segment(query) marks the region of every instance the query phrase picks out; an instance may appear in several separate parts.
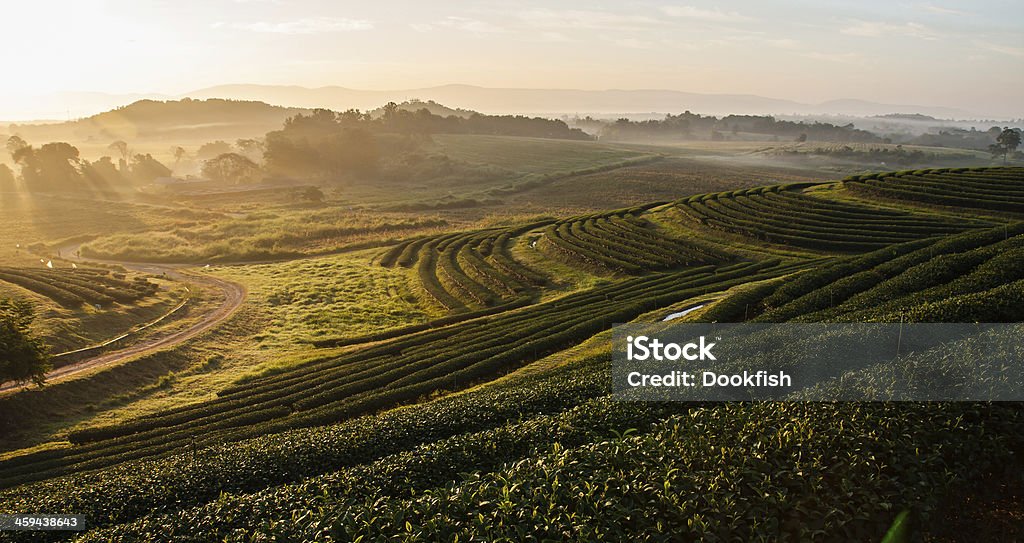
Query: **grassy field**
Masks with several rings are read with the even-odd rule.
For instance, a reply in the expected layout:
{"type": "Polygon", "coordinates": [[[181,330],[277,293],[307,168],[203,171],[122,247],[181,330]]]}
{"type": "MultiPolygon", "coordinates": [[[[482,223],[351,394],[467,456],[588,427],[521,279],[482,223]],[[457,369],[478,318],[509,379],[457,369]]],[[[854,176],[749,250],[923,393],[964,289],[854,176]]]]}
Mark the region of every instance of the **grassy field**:
{"type": "MultiPolygon", "coordinates": [[[[549,214],[564,215],[627,206],[659,200],[673,200],[687,195],[774,182],[790,182],[822,179],[819,172],[781,167],[749,168],[715,160],[671,157],[658,161],[657,150],[674,155],[674,149],[636,146],[611,146],[598,143],[483,136],[436,136],[436,146],[459,160],[499,167],[509,174],[481,182],[451,186],[439,181],[417,185],[393,181],[326,186],[324,203],[303,202],[296,196],[299,186],[283,185],[247,191],[206,189],[190,192],[149,192],[131,197],[146,202],[122,206],[133,213],[169,219],[87,231],[101,237],[82,246],[83,255],[116,260],[199,263],[268,260],[331,252],[340,248],[379,245],[399,239],[484,225],[506,217],[549,214]]],[[[97,209],[97,223],[108,212],[97,209]]],[[[69,226],[62,223],[53,227],[56,232],[69,226]]]]}
{"type": "MultiPolygon", "coordinates": [[[[218,390],[243,380],[280,371],[316,355],[310,342],[325,337],[354,337],[425,321],[432,316],[412,291],[416,288],[405,270],[385,269],[370,262],[380,252],[372,250],[349,254],[248,266],[217,266],[201,272],[244,284],[249,294],[244,309],[221,332],[192,341],[181,348],[134,361],[107,378],[103,372],[79,381],[92,383],[93,394],[65,382],[44,394],[54,398],[66,398],[38,414],[36,435],[20,436],[24,443],[51,443],[62,440],[71,429],[113,424],[180,405],[213,399],[218,390]],[[89,409],[81,409],[81,396],[91,397],[89,409]]],[[[191,312],[199,315],[205,310],[201,301],[191,312]]],[[[65,318],[64,326],[78,321],[65,318]]]]}
{"type": "Polygon", "coordinates": [[[392,269],[370,264],[371,259],[378,251],[363,252],[269,264],[213,267],[208,273],[245,285],[249,293],[249,305],[262,317],[264,324],[260,333],[253,337],[253,348],[264,350],[291,349],[309,347],[309,342],[326,336],[345,337],[369,334],[427,320],[430,316],[413,292],[409,274],[403,269],[392,269]]]}
{"type": "MultiPolygon", "coordinates": [[[[80,511],[95,520],[80,541],[133,541],[155,533],[212,541],[234,538],[315,541],[328,532],[339,540],[434,540],[557,539],[587,526],[582,538],[614,540],[644,533],[673,533],[697,540],[727,533],[746,539],[879,540],[898,512],[908,507],[920,522],[934,517],[945,499],[1018,460],[1024,420],[1015,405],[768,403],[693,406],[618,402],[608,397],[608,328],[612,323],[656,320],[669,312],[705,305],[687,319],[705,321],[812,321],[1021,322],[1024,291],[1019,265],[1024,223],[995,206],[1024,197],[1024,179],[1013,169],[911,172],[825,183],[820,170],[768,163],[755,168],[707,155],[738,153],[738,144],[710,152],[669,150],[658,160],[587,174],[578,170],[634,158],[645,152],[588,143],[446,135],[435,142],[458,160],[482,162],[527,176],[558,174],[502,195],[503,204],[413,212],[383,211],[379,201],[350,209],[333,196],[322,207],[253,198],[236,207],[229,198],[195,198],[194,224],[163,223],[164,208],[129,234],[112,229],[88,248],[116,257],[199,260],[294,257],[366,242],[380,247],[275,262],[212,266],[200,272],[243,284],[249,299],[226,326],[174,349],[73,381],[1,399],[2,412],[38,423],[40,430],[11,433],[11,448],[0,462],[0,513],[33,508],[80,511]],[[959,180],[972,191],[966,202],[941,189],[959,180]]],[[[489,183],[452,196],[460,199],[495,188],[489,183]]]]}
{"type": "Polygon", "coordinates": [[[625,147],[584,141],[556,140],[495,136],[461,135],[433,135],[438,150],[458,160],[494,166],[522,174],[568,173],[575,170],[616,163],[645,154],[625,147]]]}
{"type": "Polygon", "coordinates": [[[327,252],[343,247],[365,245],[374,246],[390,240],[436,231],[448,224],[442,218],[427,216],[417,216],[407,213],[389,213],[351,209],[347,207],[325,205],[312,209],[275,208],[234,216],[222,216],[212,221],[178,225],[170,229],[131,234],[117,234],[86,243],[82,247],[83,255],[101,259],[134,261],[198,263],[232,261],[254,261],[287,258],[327,252]]]}
{"type": "Polygon", "coordinates": [[[73,197],[18,193],[1,193],[0,198],[0,258],[5,265],[38,263],[38,252],[50,253],[46,248],[64,240],[123,233],[143,232],[161,229],[182,222],[208,219],[209,214],[185,209],[169,209],[162,206],[147,205],[128,200],[116,201],[84,197],[73,197]],[[37,251],[29,250],[34,246],[46,246],[37,251]]]}
{"type": "Polygon", "coordinates": [[[538,188],[527,191],[512,198],[516,205],[533,208],[552,206],[565,213],[581,213],[635,206],[651,202],[675,200],[686,196],[776,183],[802,182],[827,179],[826,175],[818,172],[780,167],[760,167],[754,168],[702,159],[678,157],[670,157],[660,161],[591,174],[562,178],[538,188]]]}

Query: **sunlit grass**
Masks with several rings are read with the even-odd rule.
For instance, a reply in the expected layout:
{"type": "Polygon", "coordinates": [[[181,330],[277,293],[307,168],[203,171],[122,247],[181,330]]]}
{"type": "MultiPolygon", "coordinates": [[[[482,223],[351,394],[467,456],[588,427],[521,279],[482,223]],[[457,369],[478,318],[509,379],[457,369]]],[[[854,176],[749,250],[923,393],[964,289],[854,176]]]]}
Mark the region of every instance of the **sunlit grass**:
{"type": "Polygon", "coordinates": [[[408,271],[402,268],[385,268],[370,263],[374,250],[357,253],[258,265],[214,267],[208,273],[245,285],[249,292],[247,304],[255,309],[267,323],[255,337],[255,348],[261,349],[302,347],[305,342],[324,337],[354,337],[427,320],[428,315],[411,289],[408,271]]]}

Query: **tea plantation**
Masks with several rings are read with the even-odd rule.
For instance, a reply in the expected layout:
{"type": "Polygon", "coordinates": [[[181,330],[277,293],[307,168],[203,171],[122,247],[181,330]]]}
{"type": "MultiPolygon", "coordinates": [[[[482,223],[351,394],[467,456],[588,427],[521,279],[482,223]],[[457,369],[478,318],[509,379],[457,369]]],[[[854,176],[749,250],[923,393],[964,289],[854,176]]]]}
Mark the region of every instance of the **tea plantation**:
{"type": "Polygon", "coordinates": [[[892,172],[829,184],[781,185],[704,195],[609,212],[407,239],[379,253],[372,265],[405,270],[425,301],[446,315],[436,320],[363,337],[318,340],[310,360],[220,389],[216,398],[70,434],[70,444],[0,459],[0,514],[29,511],[86,515],[88,532],[2,532],[0,540],[109,542],[160,541],[880,541],[900,511],[908,510],[920,527],[939,517],[946,500],[987,480],[1020,478],[1024,447],[1024,411],[1013,403],[838,403],[834,402],[640,403],[613,401],[610,392],[608,329],[615,323],[659,319],[674,308],[706,305],[691,318],[707,322],[1023,322],[1024,318],[1024,223],[1015,215],[1024,209],[1024,170],[1016,168],[892,172]]]}

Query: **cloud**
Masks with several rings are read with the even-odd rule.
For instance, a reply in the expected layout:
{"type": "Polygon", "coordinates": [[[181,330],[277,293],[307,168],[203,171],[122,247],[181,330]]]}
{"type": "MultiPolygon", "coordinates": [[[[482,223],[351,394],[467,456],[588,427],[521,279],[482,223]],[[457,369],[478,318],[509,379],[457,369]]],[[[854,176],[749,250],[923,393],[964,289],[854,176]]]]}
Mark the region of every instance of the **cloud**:
{"type": "Polygon", "coordinates": [[[521,13],[519,16],[523,21],[536,28],[551,28],[604,29],[617,30],[647,28],[663,24],[659,19],[641,15],[623,14],[604,11],[582,10],[565,10],[535,9],[521,13]]]}
{"type": "Polygon", "coordinates": [[[946,15],[955,15],[962,16],[969,15],[969,13],[962,11],[958,10],[930,4],[926,4],[922,6],[924,10],[934,13],[946,15]]]}
{"type": "Polygon", "coordinates": [[[488,22],[476,19],[455,16],[451,16],[435,24],[441,26],[456,29],[476,34],[487,34],[504,32],[507,31],[503,28],[488,22]]]}
{"type": "Polygon", "coordinates": [[[549,32],[542,32],[537,36],[537,40],[542,42],[559,43],[570,42],[574,40],[565,35],[559,32],[547,31],[549,32]]]}
{"type": "Polygon", "coordinates": [[[413,29],[419,32],[428,32],[440,29],[453,29],[476,34],[494,34],[507,32],[507,29],[485,21],[457,16],[449,16],[444,19],[427,23],[410,23],[409,26],[413,29]]]}
{"type": "Polygon", "coordinates": [[[812,52],[802,53],[802,57],[829,62],[852,64],[858,64],[863,62],[863,57],[856,53],[832,53],[812,52]]]}
{"type": "Polygon", "coordinates": [[[720,43],[746,44],[751,43],[784,49],[796,49],[803,46],[802,42],[796,39],[771,37],[772,35],[762,32],[746,32],[738,34],[730,35],[719,39],[720,43]]]}
{"type": "Polygon", "coordinates": [[[982,49],[1007,55],[1024,58],[1024,48],[1003,45],[986,42],[975,42],[976,46],[982,49]]]}
{"type": "Polygon", "coordinates": [[[775,47],[787,49],[795,49],[802,46],[801,42],[795,39],[787,38],[771,38],[763,40],[763,43],[775,47]]]}
{"type": "Polygon", "coordinates": [[[909,22],[898,24],[884,22],[870,21],[858,21],[854,24],[841,30],[843,34],[862,37],[878,37],[896,35],[928,40],[936,40],[940,34],[926,26],[919,23],[909,22]]]}
{"type": "Polygon", "coordinates": [[[626,48],[637,49],[653,49],[663,47],[661,44],[651,41],[632,38],[626,38],[624,39],[618,39],[614,41],[615,45],[626,48]]]}
{"type": "Polygon", "coordinates": [[[368,30],[374,27],[370,21],[357,19],[326,17],[317,17],[313,18],[304,18],[290,21],[276,22],[261,21],[244,23],[240,22],[228,23],[219,22],[212,24],[213,28],[227,28],[262,33],[289,34],[313,34],[368,30]]]}
{"type": "Polygon", "coordinates": [[[686,6],[668,5],[661,8],[664,13],[672,17],[696,19],[701,20],[719,22],[739,22],[752,20],[751,18],[732,11],[727,12],[716,9],[704,9],[691,6],[686,6]]]}

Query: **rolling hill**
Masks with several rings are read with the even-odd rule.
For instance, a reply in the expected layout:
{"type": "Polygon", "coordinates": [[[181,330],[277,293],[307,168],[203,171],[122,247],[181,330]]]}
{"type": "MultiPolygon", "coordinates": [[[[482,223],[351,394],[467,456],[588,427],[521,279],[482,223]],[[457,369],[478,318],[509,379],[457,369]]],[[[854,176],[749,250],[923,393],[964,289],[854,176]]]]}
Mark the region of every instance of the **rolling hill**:
{"type": "MultiPolygon", "coordinates": [[[[356,257],[376,271],[405,272],[417,297],[446,317],[405,327],[315,341],[308,359],[228,384],[209,397],[111,424],[69,432],[70,443],[11,455],[0,462],[0,513],[37,509],[84,513],[93,524],[75,541],[367,540],[371,541],[618,540],[661,534],[694,539],[878,541],[902,509],[927,522],[995,473],[1020,478],[1019,451],[1024,450],[1024,413],[1013,403],[815,402],[646,403],[616,401],[609,393],[609,325],[618,322],[652,322],[681,307],[695,310],[684,318],[693,322],[1004,322],[1018,336],[1024,302],[1024,226],[1018,213],[992,214],[964,199],[931,202],[927,191],[949,182],[968,181],[978,202],[1024,194],[1024,178],[1016,167],[880,175],[837,182],[770,185],[571,217],[419,236],[356,257]],[[859,184],[868,180],[893,192],[862,192],[859,184]]],[[[853,368],[865,384],[917,361],[913,352],[886,363],[853,368]]],[[[969,336],[944,361],[945,369],[976,367],[969,336]]],[[[1,404],[12,422],[27,408],[16,396],[1,404]]],[[[1020,367],[1003,367],[999,372],[1016,380],[1020,367]]],[[[789,359],[763,362],[785,368],[789,359]]]]}

